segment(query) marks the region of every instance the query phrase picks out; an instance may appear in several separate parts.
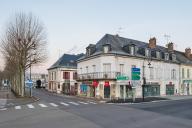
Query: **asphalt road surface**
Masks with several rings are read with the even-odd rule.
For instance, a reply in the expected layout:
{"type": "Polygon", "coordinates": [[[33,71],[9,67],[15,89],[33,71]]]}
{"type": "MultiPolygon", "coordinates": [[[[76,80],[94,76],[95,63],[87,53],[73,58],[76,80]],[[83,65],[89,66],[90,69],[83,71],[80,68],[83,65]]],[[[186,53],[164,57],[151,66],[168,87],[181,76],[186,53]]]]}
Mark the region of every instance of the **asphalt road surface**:
{"type": "Polygon", "coordinates": [[[98,103],[87,99],[83,100],[78,98],[61,96],[56,95],[43,90],[34,90],[34,95],[39,97],[41,99],[39,101],[34,103],[17,106],[9,108],[5,108],[0,110],[0,128],[192,128],[192,99],[173,101],[152,102],[148,103],[130,104],[108,104],[98,103]]]}

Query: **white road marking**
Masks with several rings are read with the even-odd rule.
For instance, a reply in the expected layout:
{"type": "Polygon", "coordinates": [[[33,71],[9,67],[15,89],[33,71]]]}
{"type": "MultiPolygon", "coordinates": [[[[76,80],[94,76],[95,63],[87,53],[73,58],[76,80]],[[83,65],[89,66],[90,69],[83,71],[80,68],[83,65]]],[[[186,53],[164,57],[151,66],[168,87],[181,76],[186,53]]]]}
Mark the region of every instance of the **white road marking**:
{"type": "Polygon", "coordinates": [[[69,106],[69,104],[62,102],[59,103],[66,106],[69,106]]]}
{"type": "Polygon", "coordinates": [[[31,104],[26,105],[28,106],[28,108],[32,109],[36,108],[31,104]]]}
{"type": "Polygon", "coordinates": [[[88,103],[80,101],[79,102],[79,103],[84,104],[88,104],[88,103]]]}
{"type": "Polygon", "coordinates": [[[54,103],[48,103],[54,107],[58,107],[58,105],[54,103]]]}
{"type": "Polygon", "coordinates": [[[49,107],[43,104],[39,104],[39,106],[40,106],[44,108],[45,107],[49,107]]]}
{"type": "Polygon", "coordinates": [[[20,107],[22,106],[15,106],[15,110],[16,108],[17,110],[22,108],[20,107]]]}
{"type": "Polygon", "coordinates": [[[78,105],[80,104],[73,102],[69,102],[69,103],[77,106],[78,105]]]}
{"type": "Polygon", "coordinates": [[[93,104],[97,104],[97,103],[89,101],[89,103],[93,104]]]}
{"type": "Polygon", "coordinates": [[[6,109],[8,108],[4,108],[0,109],[2,111],[8,110],[6,109]]]}

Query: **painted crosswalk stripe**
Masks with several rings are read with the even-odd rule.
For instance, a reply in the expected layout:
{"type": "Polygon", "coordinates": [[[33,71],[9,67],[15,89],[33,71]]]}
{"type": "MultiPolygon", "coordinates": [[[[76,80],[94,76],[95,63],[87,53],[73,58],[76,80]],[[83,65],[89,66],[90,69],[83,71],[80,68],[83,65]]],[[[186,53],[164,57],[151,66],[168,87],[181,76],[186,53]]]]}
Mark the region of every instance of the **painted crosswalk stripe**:
{"type": "Polygon", "coordinates": [[[22,106],[15,106],[15,110],[16,108],[17,110],[22,108],[20,107],[22,106]]]}
{"type": "Polygon", "coordinates": [[[62,102],[59,103],[66,106],[69,106],[69,104],[62,102]]]}
{"type": "Polygon", "coordinates": [[[43,104],[39,104],[39,106],[44,107],[49,107],[43,104]]]}
{"type": "Polygon", "coordinates": [[[89,101],[89,103],[93,104],[97,104],[97,103],[89,101]]]}
{"type": "Polygon", "coordinates": [[[79,103],[84,104],[88,104],[88,103],[80,101],[79,102],[79,103]]]}
{"type": "Polygon", "coordinates": [[[7,110],[7,108],[1,108],[0,110],[3,111],[7,110]]]}
{"type": "Polygon", "coordinates": [[[28,108],[32,109],[36,108],[31,104],[26,105],[28,106],[28,108]]]}
{"type": "Polygon", "coordinates": [[[54,103],[48,103],[51,105],[55,107],[58,107],[58,105],[54,103]]]}
{"type": "Polygon", "coordinates": [[[76,105],[80,105],[78,103],[72,102],[68,102],[71,104],[76,105]]]}

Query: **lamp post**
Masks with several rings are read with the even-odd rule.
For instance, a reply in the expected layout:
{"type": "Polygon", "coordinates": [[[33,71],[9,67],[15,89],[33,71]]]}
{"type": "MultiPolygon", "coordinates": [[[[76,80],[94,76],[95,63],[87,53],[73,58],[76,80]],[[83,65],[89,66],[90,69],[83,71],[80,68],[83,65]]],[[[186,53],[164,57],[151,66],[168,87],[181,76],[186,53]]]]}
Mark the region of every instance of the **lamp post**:
{"type": "MultiPolygon", "coordinates": [[[[144,89],[146,85],[146,81],[145,72],[145,63],[144,65],[145,60],[144,58],[143,63],[143,67],[142,65],[143,69],[142,78],[143,79],[142,92],[142,100],[143,102],[145,97],[145,93],[144,89]]],[[[149,48],[149,53],[146,59],[147,59],[149,68],[153,68],[151,66],[152,57],[151,56],[151,48],[149,48]]]]}

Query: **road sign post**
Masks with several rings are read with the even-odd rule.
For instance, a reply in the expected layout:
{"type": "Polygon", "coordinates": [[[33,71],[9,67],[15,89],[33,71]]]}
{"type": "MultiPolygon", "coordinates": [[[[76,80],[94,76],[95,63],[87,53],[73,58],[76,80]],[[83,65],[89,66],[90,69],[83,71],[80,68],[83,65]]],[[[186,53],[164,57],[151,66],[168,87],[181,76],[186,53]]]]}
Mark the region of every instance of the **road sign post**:
{"type": "Polygon", "coordinates": [[[30,91],[30,97],[32,97],[32,91],[33,81],[32,80],[28,80],[25,82],[28,87],[29,87],[30,91]]]}

